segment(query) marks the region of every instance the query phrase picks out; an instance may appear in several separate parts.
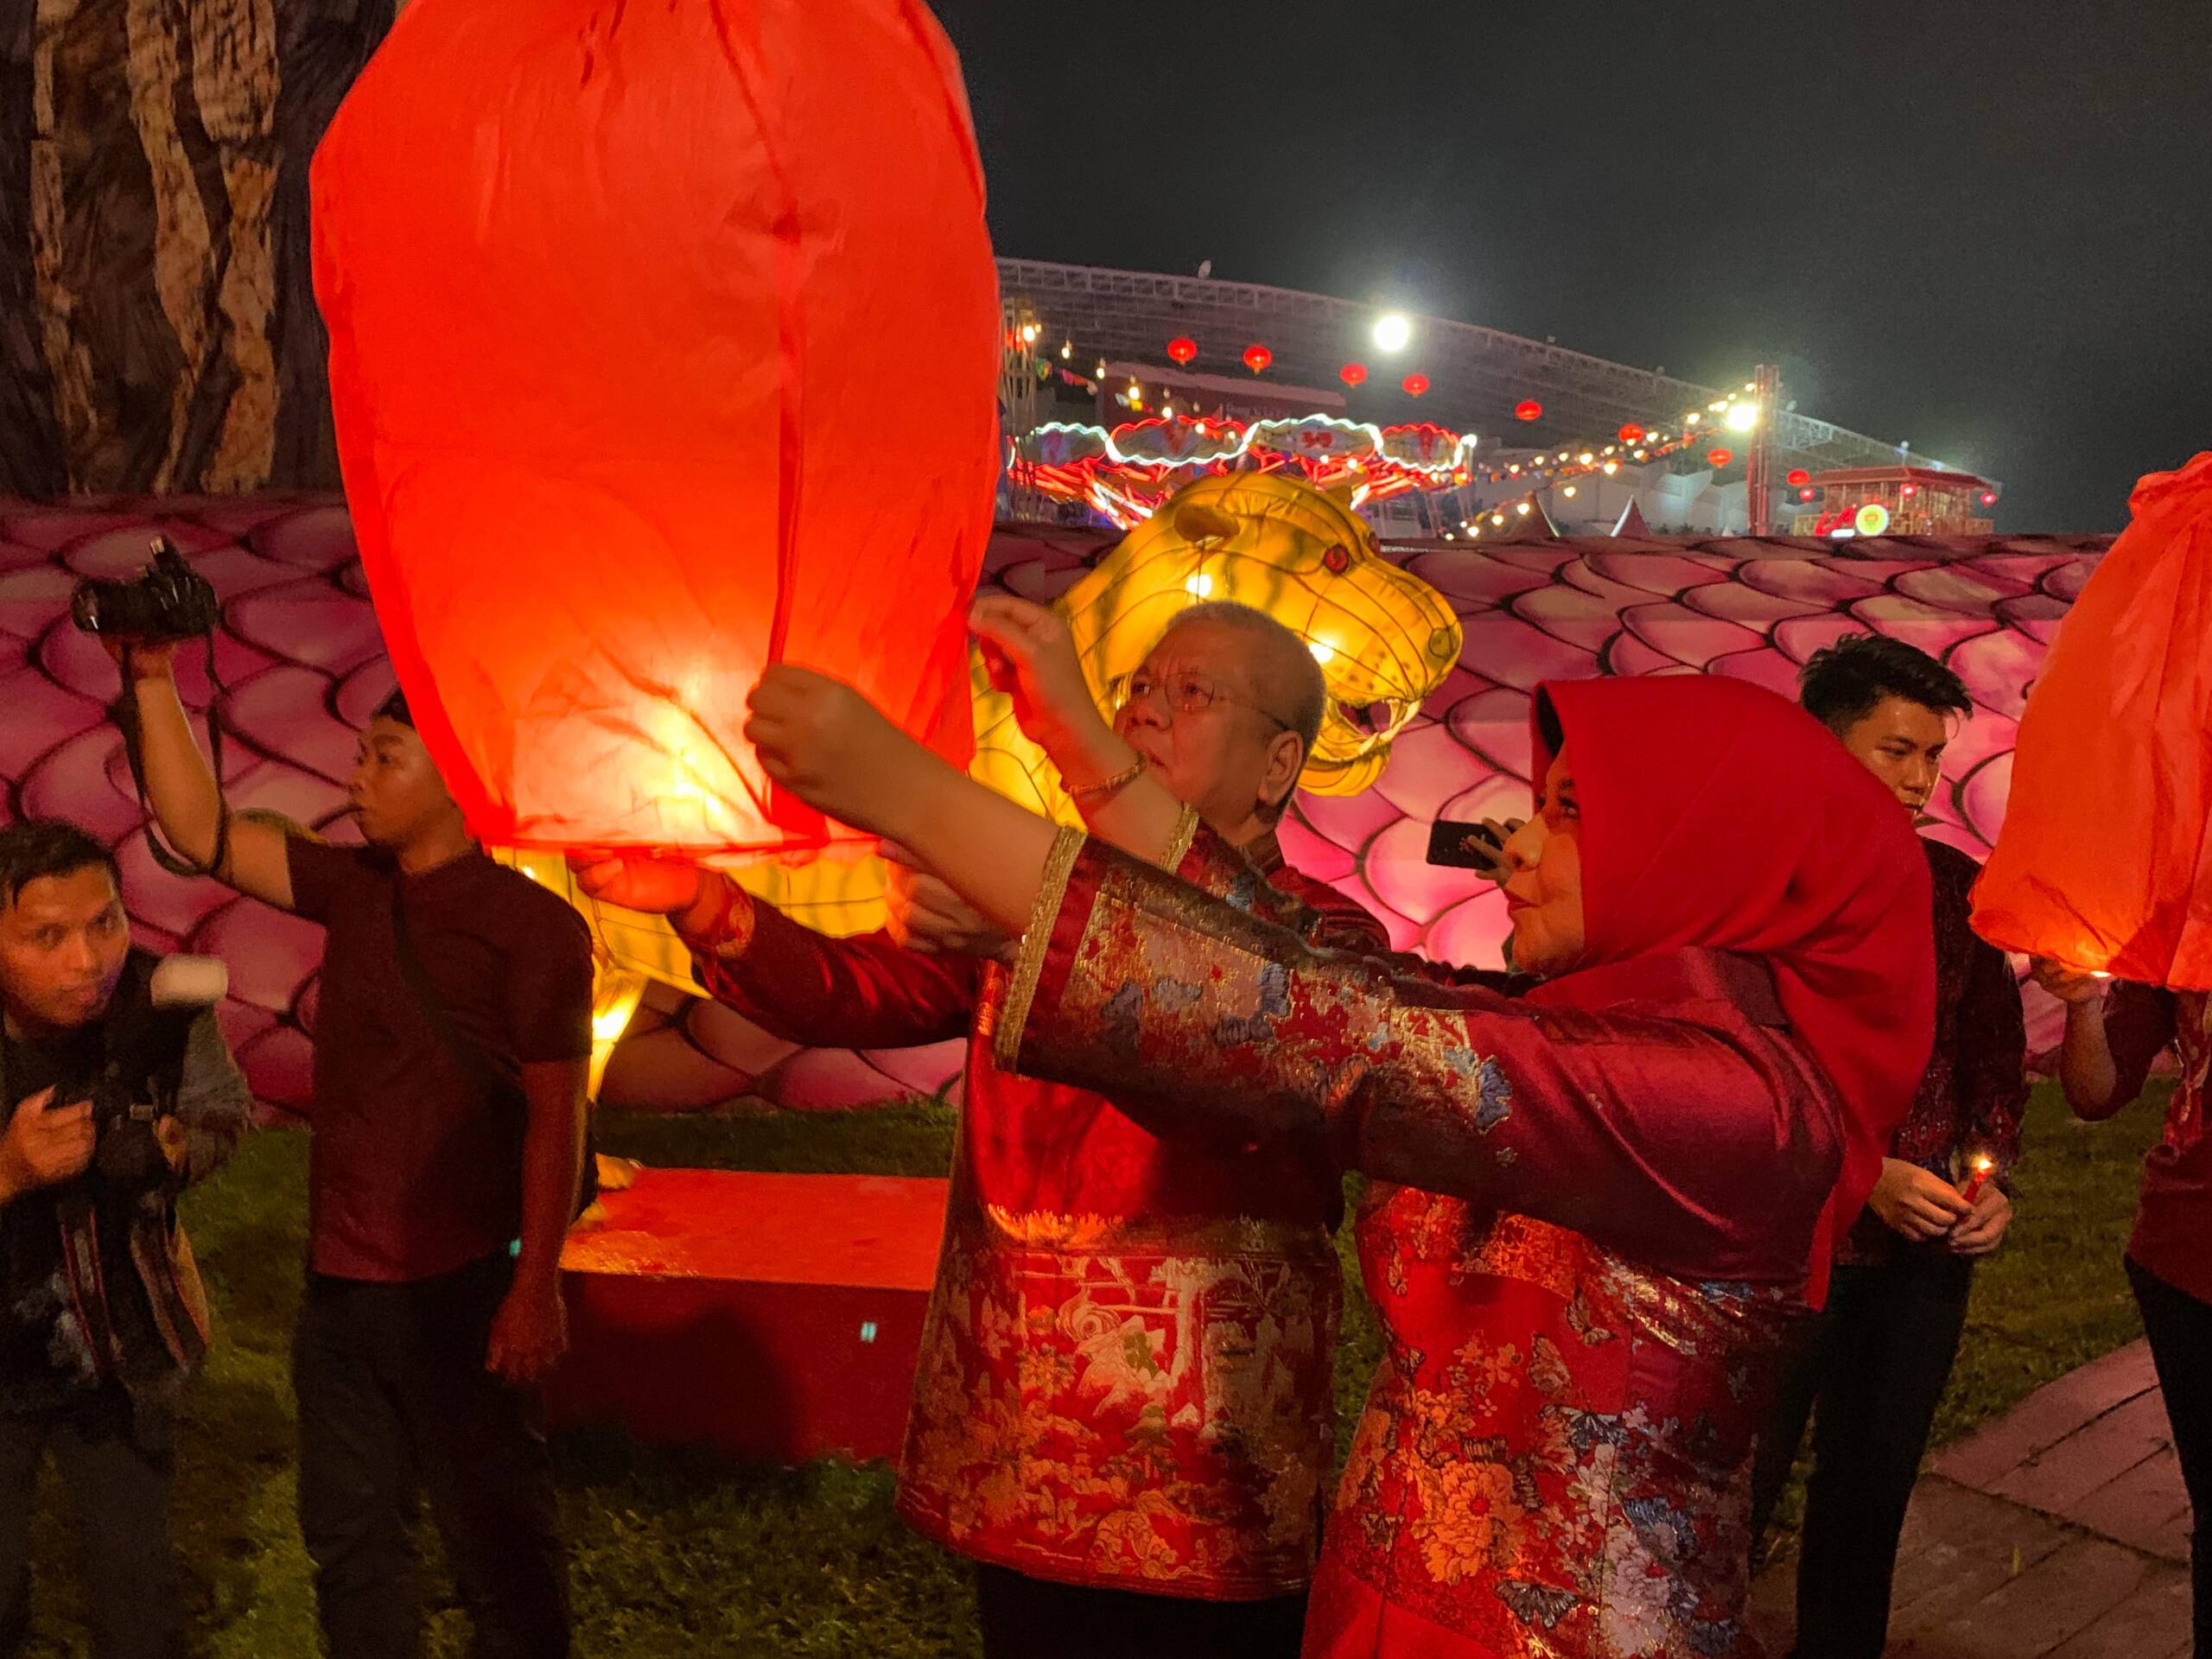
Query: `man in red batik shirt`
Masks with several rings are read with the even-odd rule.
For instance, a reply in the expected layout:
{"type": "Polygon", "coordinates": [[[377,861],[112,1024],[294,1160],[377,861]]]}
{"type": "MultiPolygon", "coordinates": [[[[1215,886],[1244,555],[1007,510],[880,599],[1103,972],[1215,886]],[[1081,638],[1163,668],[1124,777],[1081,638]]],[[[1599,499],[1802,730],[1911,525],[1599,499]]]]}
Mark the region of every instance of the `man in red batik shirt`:
{"type": "MultiPolygon", "coordinates": [[[[1907,1503],[1962,1333],[1974,1261],[1997,1249],[2012,1214],[2006,1178],[2018,1154],[2019,1124],[2027,1094],[2024,1020],[2017,982],[2004,953],[1978,938],[1969,926],[1969,893],[1980,867],[1962,851],[1923,836],[1933,888],[1936,979],[1934,1052],[1906,1120],[1895,1131],[1878,1184],[1838,1256],[1827,1305],[1812,1327],[1760,1440],[1755,1484],[1755,1537],[1763,1532],[1812,1417],[1815,1463],[1808,1486],[1797,1588],[1797,1659],[1878,1659],[1885,1643],[1893,1569],[1907,1503]]],[[[1801,700],[1916,818],[1936,787],[1953,718],[1969,715],[1972,704],[1959,677],[1929,655],[1897,640],[1858,634],[1813,656],[1801,675],[1801,700]]]]}
{"type": "MultiPolygon", "coordinates": [[[[1277,1148],[1163,1143],[1096,1094],[1014,1076],[993,1059],[992,1036],[1006,982],[1001,938],[970,938],[975,955],[919,955],[886,933],[839,941],[810,932],[719,876],[632,859],[584,871],[583,889],[617,904],[670,913],[715,996],[783,1038],[813,1045],[879,1048],[969,1036],[969,1057],[945,1238],[924,1339],[899,1482],[899,1510],[919,1531],[975,1561],[986,1654],[1294,1655],[1298,1649],[1333,1440],[1332,1379],[1342,1286],[1332,1241],[1341,1194],[1335,1173],[1277,1148]]],[[[1137,760],[1119,772],[1066,778],[1079,803],[1105,798],[1149,771],[1249,858],[1268,883],[1319,912],[1316,942],[1363,951],[1387,947],[1382,926],[1349,898],[1286,867],[1274,832],[1325,714],[1325,683],[1303,642],[1259,611],[1215,603],[1185,610],[1135,674],[1113,724],[1137,760]]]]}
{"type": "Polygon", "coordinates": [[[2212,1659],[2212,1560],[2202,1527],[2212,1505],[2212,1141],[2203,1131],[2212,1071],[2212,995],[2126,982],[2110,983],[2048,962],[2037,963],[2037,981],[2068,1005],[2060,1076],[2075,1114],[2091,1121],[2107,1118],[2140,1096],[2152,1063],[2170,1046],[2179,1062],[2179,1080],[2168,1103],[2164,1134],[2145,1160],[2137,1217],[2123,1263],[2143,1317],[2193,1513],[2194,1648],[2198,1659],[2212,1659]]]}

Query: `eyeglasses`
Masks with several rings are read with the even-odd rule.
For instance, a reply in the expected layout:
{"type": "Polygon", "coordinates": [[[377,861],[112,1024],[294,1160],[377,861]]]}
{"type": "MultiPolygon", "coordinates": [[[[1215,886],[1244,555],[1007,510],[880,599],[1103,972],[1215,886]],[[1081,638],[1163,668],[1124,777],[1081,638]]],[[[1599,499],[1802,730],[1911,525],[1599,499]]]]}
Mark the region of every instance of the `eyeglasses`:
{"type": "Polygon", "coordinates": [[[1159,680],[1141,669],[1129,676],[1120,706],[1157,697],[1175,714],[1191,715],[1200,715],[1217,702],[1248,708],[1280,730],[1292,730],[1292,726],[1251,700],[1230,693],[1205,675],[1192,670],[1178,671],[1159,680]]]}

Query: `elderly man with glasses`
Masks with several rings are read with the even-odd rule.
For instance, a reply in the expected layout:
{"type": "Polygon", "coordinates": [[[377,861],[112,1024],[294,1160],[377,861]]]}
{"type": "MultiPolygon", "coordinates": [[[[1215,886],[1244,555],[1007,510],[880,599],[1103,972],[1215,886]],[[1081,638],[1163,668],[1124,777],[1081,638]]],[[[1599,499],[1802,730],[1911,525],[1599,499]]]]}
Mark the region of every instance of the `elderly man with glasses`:
{"type": "MultiPolygon", "coordinates": [[[[967,1035],[971,1042],[948,1219],[901,1462],[899,1506],[909,1522],[976,1567],[986,1654],[1296,1654],[1333,1440],[1332,1374],[1342,1287],[1332,1239],[1342,1205],[1338,1184],[1280,1149],[1158,1141],[1102,1096],[1001,1071],[990,1052],[1012,942],[970,931],[968,954],[920,954],[888,932],[837,941],[811,932],[716,874],[632,858],[583,871],[583,887],[614,903],[669,913],[715,995],[773,1033],[804,1044],[877,1049],[967,1035]]],[[[1079,802],[1096,805],[1148,769],[1213,829],[1245,849],[1264,879],[1314,909],[1316,941],[1340,949],[1384,949],[1382,927],[1353,900],[1286,867],[1274,835],[1325,709],[1324,679],[1302,641],[1261,612],[1212,603],[1184,611],[1131,678],[1090,777],[1063,756],[1065,779],[1079,802]]]]}

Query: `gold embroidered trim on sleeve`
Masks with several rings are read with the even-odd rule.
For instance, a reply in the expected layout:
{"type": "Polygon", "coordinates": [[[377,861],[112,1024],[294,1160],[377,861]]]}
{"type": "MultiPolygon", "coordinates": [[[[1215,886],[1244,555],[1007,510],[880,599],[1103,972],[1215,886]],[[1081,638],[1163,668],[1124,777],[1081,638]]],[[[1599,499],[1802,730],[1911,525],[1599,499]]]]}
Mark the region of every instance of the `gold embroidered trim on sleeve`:
{"type": "Polygon", "coordinates": [[[1196,837],[1201,821],[1196,809],[1185,804],[1179,817],[1166,848],[1158,863],[1158,867],[1172,874],[1179,869],[1196,837]]]}
{"type": "Polygon", "coordinates": [[[993,1039],[993,1055],[1001,1070],[1014,1072],[1027,1021],[1074,865],[1088,839],[1081,831],[1065,827],[1058,830],[1045,865],[1037,897],[993,1039]]]}

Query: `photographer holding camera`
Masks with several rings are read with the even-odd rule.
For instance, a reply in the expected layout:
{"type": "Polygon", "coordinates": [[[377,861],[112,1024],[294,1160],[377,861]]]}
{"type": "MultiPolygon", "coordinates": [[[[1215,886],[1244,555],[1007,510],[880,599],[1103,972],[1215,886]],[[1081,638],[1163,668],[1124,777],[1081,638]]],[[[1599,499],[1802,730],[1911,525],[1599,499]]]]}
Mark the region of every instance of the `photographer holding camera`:
{"type": "Polygon", "coordinates": [[[0,1107],[6,1114],[0,1141],[0,1654],[18,1650],[30,1616],[29,1545],[39,1466],[50,1449],[69,1493],[85,1554],[93,1653],[100,1659],[181,1655],[182,1625],[169,1532],[173,1409],[207,1345],[206,1298],[175,1211],[177,1194],[226,1160],[246,1128],[251,1096],[211,1012],[225,985],[220,964],[181,957],[161,960],[131,947],[113,855],[72,824],[27,820],[0,829],[0,1107]]]}
{"type": "Polygon", "coordinates": [[[559,1659],[569,1646],[565,1555],[534,1389],[567,1347],[558,1259],[582,1177],[593,967],[586,925],[567,902],[486,855],[474,842],[396,693],[363,733],[347,794],[365,847],[322,844],[228,809],[188,725],[172,677],[172,652],[213,608],[212,590],[181,561],[157,562],[137,590],[102,592],[78,608],[78,626],[101,635],[124,671],[121,720],[155,820],[184,863],[327,929],[314,1037],[308,1274],[294,1357],[300,1433],[300,1511],[326,1637],[335,1659],[382,1659],[419,1652],[421,1617],[410,1521],[415,1483],[424,1485],[482,1656],[559,1659]]]}

